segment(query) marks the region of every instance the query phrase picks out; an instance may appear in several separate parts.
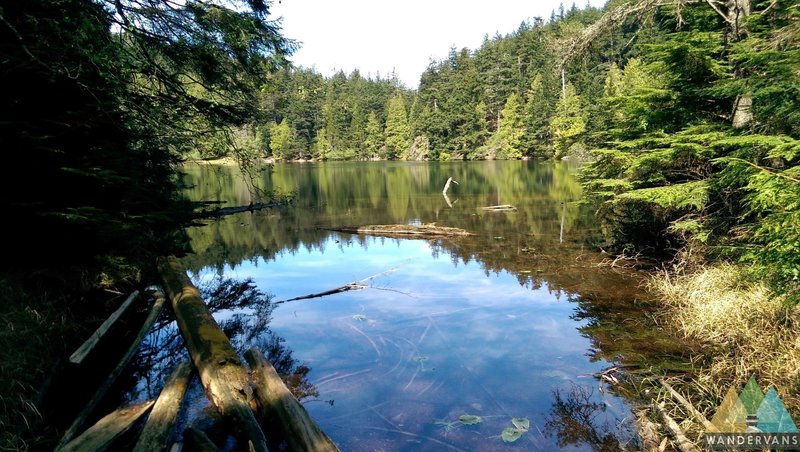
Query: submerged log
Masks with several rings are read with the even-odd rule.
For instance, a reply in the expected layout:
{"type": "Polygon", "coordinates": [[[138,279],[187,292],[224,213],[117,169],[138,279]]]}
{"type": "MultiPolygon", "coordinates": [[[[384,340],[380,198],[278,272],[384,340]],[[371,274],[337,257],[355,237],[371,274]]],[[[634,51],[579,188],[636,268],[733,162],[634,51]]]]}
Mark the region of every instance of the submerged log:
{"type": "Polygon", "coordinates": [[[361,234],[397,238],[431,238],[440,237],[469,236],[474,234],[459,228],[438,226],[433,223],[428,224],[414,225],[405,224],[389,225],[369,225],[354,227],[326,228],[326,230],[356,234],[361,234]]]}
{"type": "Polygon", "coordinates": [[[85,423],[88,417],[110,388],[121,374],[138,349],[140,344],[147,334],[152,326],[155,322],[163,307],[165,300],[161,294],[157,294],[157,298],[146,319],[132,343],[119,362],[80,413],[61,439],[57,448],[62,447],[75,437],[85,423]]]}
{"type": "Polygon", "coordinates": [[[220,450],[202,430],[189,427],[185,429],[183,434],[184,444],[184,450],[188,450],[196,452],[218,452],[220,450]]]}
{"type": "Polygon", "coordinates": [[[180,406],[190,381],[193,369],[192,363],[184,360],[172,373],[159,395],[135,446],[133,451],[145,451],[164,450],[168,445],[177,416],[180,410],[180,406]]]}
{"type": "Polygon", "coordinates": [[[61,448],[56,449],[62,451],[102,451],[108,449],[112,444],[116,440],[135,424],[138,420],[150,410],[154,403],[152,400],[140,404],[118,409],[102,418],[96,423],[79,436],[61,448]]]}
{"type": "Polygon", "coordinates": [[[80,364],[97,344],[100,340],[110,329],[113,325],[124,313],[138,297],[139,291],[132,292],[117,310],[112,313],[98,328],[70,357],[69,361],[75,364],[80,364]]]}
{"type": "Polygon", "coordinates": [[[252,203],[248,205],[237,206],[216,208],[216,209],[201,211],[196,214],[195,218],[199,219],[210,218],[217,218],[238,213],[247,212],[252,212],[275,207],[286,203],[277,202],[260,203],[252,203]]]}
{"type": "Polygon", "coordinates": [[[232,345],[211,314],[201,297],[198,289],[191,283],[179,259],[173,256],[159,259],[159,270],[173,307],[179,328],[208,398],[211,403],[217,410],[234,428],[238,436],[254,451],[267,451],[266,439],[249,404],[253,394],[248,373],[232,345]]]}
{"type": "Polygon", "coordinates": [[[517,211],[516,207],[512,205],[496,205],[494,206],[480,207],[479,209],[484,211],[493,212],[502,212],[517,211]]]}
{"type": "Polygon", "coordinates": [[[323,452],[328,451],[339,451],[338,447],[330,439],[316,424],[305,409],[291,393],[273,367],[258,348],[252,348],[245,352],[245,357],[252,370],[252,376],[255,386],[255,399],[257,403],[257,411],[265,424],[278,427],[281,437],[286,440],[290,450],[323,452]]]}

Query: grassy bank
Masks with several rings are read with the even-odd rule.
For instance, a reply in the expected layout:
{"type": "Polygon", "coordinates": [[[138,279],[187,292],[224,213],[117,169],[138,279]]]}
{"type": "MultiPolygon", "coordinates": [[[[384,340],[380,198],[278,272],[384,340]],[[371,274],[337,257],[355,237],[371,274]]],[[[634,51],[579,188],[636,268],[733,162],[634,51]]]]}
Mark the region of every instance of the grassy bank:
{"type": "Polygon", "coordinates": [[[120,267],[115,275],[81,269],[56,271],[22,275],[10,273],[0,273],[0,378],[0,450],[36,450],[49,447],[58,434],[50,424],[42,421],[47,414],[39,411],[48,391],[52,379],[65,364],[67,358],[94,330],[119,303],[119,295],[113,293],[115,288],[128,289],[136,276],[130,268],[120,267]]]}
{"type": "MultiPolygon", "coordinates": [[[[754,376],[764,392],[773,385],[793,418],[800,420],[800,330],[796,327],[800,321],[800,307],[788,304],[784,297],[776,295],[763,284],[748,279],[741,268],[729,263],[697,268],[689,273],[678,275],[662,274],[652,280],[651,288],[665,303],[662,321],[701,346],[695,358],[695,373],[671,381],[708,420],[712,419],[728,390],[732,388],[738,393],[750,377],[754,376]]],[[[666,401],[671,413],[679,419],[688,437],[700,445],[704,429],[699,420],[667,395],[659,400],[666,401]]]]}

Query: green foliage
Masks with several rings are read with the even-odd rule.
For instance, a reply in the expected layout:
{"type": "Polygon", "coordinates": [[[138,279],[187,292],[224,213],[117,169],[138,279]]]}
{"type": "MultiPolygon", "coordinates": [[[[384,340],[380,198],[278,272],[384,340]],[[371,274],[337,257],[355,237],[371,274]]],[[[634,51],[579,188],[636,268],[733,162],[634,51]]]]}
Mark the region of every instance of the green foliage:
{"type": "Polygon", "coordinates": [[[525,131],[522,117],[520,111],[521,107],[518,96],[513,92],[508,98],[502,111],[502,116],[496,133],[499,144],[499,149],[496,156],[505,159],[522,158],[521,139],[525,131]]]}
{"type": "Polygon", "coordinates": [[[404,101],[402,96],[398,94],[392,97],[387,104],[384,157],[390,159],[407,158],[407,154],[411,144],[411,133],[404,101]]]}
{"type": "Polygon", "coordinates": [[[283,160],[292,157],[291,153],[294,136],[294,131],[285,119],[284,121],[280,122],[269,127],[269,147],[272,157],[278,160],[283,160]]]}
{"type": "Polygon", "coordinates": [[[576,92],[573,84],[567,84],[564,93],[557,103],[555,113],[551,121],[550,125],[553,135],[553,140],[554,158],[561,158],[567,155],[567,152],[571,145],[578,141],[583,133],[587,130],[580,98],[576,92]]]}
{"type": "MultiPolygon", "coordinates": [[[[276,24],[268,20],[268,6],[262,2],[237,2],[235,10],[207,0],[178,4],[167,2],[30,0],[23,2],[5,2],[0,13],[0,49],[4,63],[0,69],[0,80],[7,91],[0,101],[0,146],[15,153],[15,171],[3,180],[3,207],[21,218],[11,224],[9,233],[15,237],[13,249],[7,250],[10,262],[41,265],[40,256],[48,255],[47,264],[84,264],[108,255],[140,259],[175,248],[179,225],[188,206],[180,202],[176,164],[186,155],[218,156],[254,118],[256,95],[263,76],[286,63],[284,57],[294,46],[280,35],[276,24]],[[25,177],[34,172],[46,184],[31,184],[25,177]]],[[[241,134],[253,143],[252,131],[241,134]]]]}
{"type": "Polygon", "coordinates": [[[370,112],[367,118],[367,120],[364,145],[365,153],[362,157],[369,159],[376,158],[381,155],[384,141],[383,130],[381,125],[377,118],[375,112],[370,112]]]}

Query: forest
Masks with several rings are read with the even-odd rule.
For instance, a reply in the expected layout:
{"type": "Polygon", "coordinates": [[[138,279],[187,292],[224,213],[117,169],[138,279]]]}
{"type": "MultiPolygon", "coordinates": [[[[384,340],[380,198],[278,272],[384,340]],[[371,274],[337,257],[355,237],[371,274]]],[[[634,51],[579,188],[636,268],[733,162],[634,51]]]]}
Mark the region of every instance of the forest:
{"type": "Polygon", "coordinates": [[[229,155],[274,159],[357,160],[577,159],[594,161],[583,175],[585,187],[595,203],[611,244],[621,253],[673,256],[690,243],[713,259],[732,259],[754,264],[753,271],[773,282],[783,293],[796,294],[800,280],[798,190],[800,118],[797,107],[800,100],[800,31],[797,5],[778,1],[742,1],[726,4],[686,1],[611,1],[603,8],[559,8],[546,20],[537,17],[523,21],[516,32],[486,38],[479,49],[451,49],[446,59],[431,62],[415,91],[405,88],[395,77],[366,79],[357,71],[325,78],[309,69],[289,68],[274,73],[258,96],[263,116],[196,150],[201,159],[229,155]]]}
{"type": "MultiPolygon", "coordinates": [[[[1,183],[0,208],[7,213],[5,258],[0,269],[0,319],[9,327],[0,338],[0,397],[12,407],[0,419],[3,431],[0,447],[25,448],[38,441],[52,443],[52,432],[32,435],[26,426],[37,414],[32,402],[50,367],[50,357],[61,355],[106,314],[107,291],[125,291],[148,279],[156,256],[188,253],[188,227],[203,203],[186,200],[182,163],[231,157],[245,170],[266,162],[309,160],[571,160],[584,162],[581,179],[587,208],[593,209],[604,234],[599,247],[629,264],[686,278],[724,269],[739,276],[723,289],[734,291],[758,283],[770,289],[770,327],[788,335],[800,296],[800,5],[783,0],[609,0],[603,8],[562,6],[548,17],[522,18],[517,31],[485,37],[479,49],[451,49],[444,59],[431,61],[415,89],[404,86],[395,75],[366,77],[357,71],[326,76],[290,63],[297,43],[283,34],[266,0],[30,0],[0,2],[0,83],[0,146],[7,151],[7,172],[1,183]]],[[[763,373],[798,393],[797,371],[784,368],[763,373]]],[[[658,290],[665,296],[679,296],[668,277],[658,290]]],[[[745,370],[723,381],[743,380],[745,370]]],[[[729,342],[744,347],[738,335],[729,342]]],[[[759,342],[762,349],[778,342],[759,342]]]]}

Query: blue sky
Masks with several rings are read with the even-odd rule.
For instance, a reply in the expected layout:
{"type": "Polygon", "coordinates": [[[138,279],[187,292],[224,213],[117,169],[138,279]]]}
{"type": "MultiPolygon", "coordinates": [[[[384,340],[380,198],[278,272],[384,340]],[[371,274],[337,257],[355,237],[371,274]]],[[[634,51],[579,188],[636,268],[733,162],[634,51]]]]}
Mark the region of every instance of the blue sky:
{"type": "MultiPolygon", "coordinates": [[[[560,0],[490,0],[486,1],[461,0],[408,0],[398,1],[364,0],[282,0],[272,4],[272,17],[282,17],[284,35],[301,42],[303,47],[291,58],[296,65],[315,69],[326,76],[340,69],[348,73],[358,68],[364,76],[380,74],[383,78],[394,70],[402,82],[409,88],[416,88],[420,76],[431,60],[444,58],[451,47],[475,49],[479,47],[485,35],[506,34],[517,29],[522,21],[537,16],[548,19],[552,10],[558,9],[560,0]]],[[[589,0],[590,5],[600,7],[605,0],[589,0]]],[[[577,0],[580,8],[586,5],[586,0],[577,0]]],[[[564,1],[565,8],[570,8],[572,1],[564,1]]]]}

